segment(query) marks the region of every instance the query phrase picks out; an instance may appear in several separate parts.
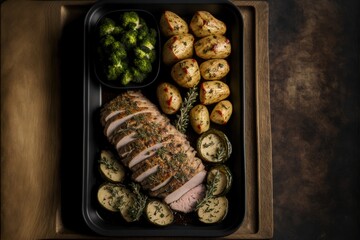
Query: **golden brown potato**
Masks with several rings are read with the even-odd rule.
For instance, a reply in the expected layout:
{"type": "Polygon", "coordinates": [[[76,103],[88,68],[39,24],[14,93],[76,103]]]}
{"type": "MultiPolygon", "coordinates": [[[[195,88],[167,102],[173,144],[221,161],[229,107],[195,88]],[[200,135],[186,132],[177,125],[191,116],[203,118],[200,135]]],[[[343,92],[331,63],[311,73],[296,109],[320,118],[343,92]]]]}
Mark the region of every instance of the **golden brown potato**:
{"type": "Polygon", "coordinates": [[[178,83],[181,86],[186,88],[190,88],[195,86],[199,83],[201,78],[199,69],[199,65],[195,59],[191,58],[192,59],[185,59],[176,63],[172,68],[171,71],[171,75],[174,81],[178,83]]]}
{"type": "Polygon", "coordinates": [[[166,41],[163,48],[163,61],[166,65],[170,65],[180,60],[188,58],[192,58],[193,54],[194,36],[191,34],[183,34],[181,35],[175,35],[166,41]]]}
{"type": "Polygon", "coordinates": [[[210,115],[210,118],[212,122],[223,125],[227,123],[229,120],[232,114],[233,109],[232,104],[231,102],[227,100],[223,100],[216,104],[210,115]]]}
{"type": "Polygon", "coordinates": [[[190,116],[189,114],[190,123],[192,127],[196,133],[200,134],[208,130],[210,126],[210,122],[209,113],[207,107],[201,104],[198,104],[190,110],[190,116]]]}
{"type": "Polygon", "coordinates": [[[230,95],[230,91],[229,86],[225,83],[221,81],[206,81],[202,83],[201,82],[200,90],[199,99],[200,97],[200,102],[205,105],[213,104],[225,99],[230,95]]]}
{"type": "Polygon", "coordinates": [[[160,29],[163,34],[167,37],[169,37],[175,35],[183,34],[188,33],[188,26],[186,22],[183,19],[173,12],[169,11],[165,11],[162,15],[160,21],[160,29]]]}
{"type": "Polygon", "coordinates": [[[205,59],[224,58],[228,57],[230,55],[231,51],[231,45],[229,39],[228,40],[225,36],[219,35],[210,35],[199,40],[194,44],[195,50],[196,55],[201,58],[205,59]]]}
{"type": "Polygon", "coordinates": [[[157,96],[160,107],[165,114],[173,114],[179,110],[181,106],[182,102],[182,98],[180,93],[178,89],[173,85],[169,83],[165,82],[160,84],[157,88],[157,96]]]}
{"type": "Polygon", "coordinates": [[[224,59],[212,59],[204,62],[200,65],[200,72],[203,79],[208,80],[219,80],[226,76],[230,70],[230,68],[228,62],[224,59]]]}
{"type": "Polygon", "coordinates": [[[210,13],[206,11],[197,11],[194,15],[190,23],[190,28],[196,37],[203,37],[215,34],[223,35],[226,31],[226,27],[225,23],[221,21],[216,18],[210,13]]]}

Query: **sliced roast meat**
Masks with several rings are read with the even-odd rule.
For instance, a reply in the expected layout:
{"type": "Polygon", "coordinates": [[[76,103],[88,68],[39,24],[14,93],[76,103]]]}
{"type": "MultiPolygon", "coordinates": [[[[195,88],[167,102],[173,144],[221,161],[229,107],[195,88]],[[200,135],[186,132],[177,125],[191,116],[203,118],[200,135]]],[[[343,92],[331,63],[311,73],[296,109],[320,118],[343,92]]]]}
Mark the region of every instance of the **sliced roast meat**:
{"type": "Polygon", "coordinates": [[[153,166],[142,172],[138,172],[134,173],[132,177],[133,177],[133,178],[136,182],[140,182],[144,180],[146,178],[158,171],[160,167],[158,166],[160,165],[157,165],[153,166]]]}
{"type": "Polygon", "coordinates": [[[105,105],[101,110],[101,122],[103,125],[112,117],[122,112],[128,111],[132,111],[137,108],[142,107],[147,104],[148,104],[148,102],[144,97],[143,95],[138,92],[136,92],[130,91],[121,95],[120,95],[105,105]]]}
{"type": "MultiPolygon", "coordinates": [[[[124,154],[125,153],[133,150],[134,154],[135,154],[153,146],[154,145],[160,143],[164,144],[169,140],[173,138],[173,135],[165,135],[164,138],[162,136],[158,135],[152,135],[148,137],[143,137],[141,138],[136,136],[134,141],[133,141],[118,149],[117,150],[119,155],[120,155],[124,156],[124,154]]],[[[131,155],[129,158],[128,157],[128,155],[125,155],[128,159],[126,159],[128,160],[123,159],[124,164],[129,164],[127,163],[131,161],[131,158],[135,157],[137,155],[131,155]]]]}
{"type": "Polygon", "coordinates": [[[110,137],[113,132],[114,132],[116,128],[126,121],[137,115],[148,112],[152,112],[153,111],[145,107],[141,108],[137,109],[139,110],[133,112],[129,114],[127,112],[123,112],[119,114],[116,115],[106,122],[106,124],[104,128],[104,132],[105,136],[110,137]]]}
{"type": "MultiPolygon", "coordinates": [[[[157,150],[166,144],[167,141],[171,141],[173,137],[173,135],[168,135],[170,136],[166,136],[163,140],[163,142],[158,142],[154,141],[150,142],[152,144],[149,144],[149,141],[144,144],[139,145],[135,145],[130,154],[127,155],[122,161],[124,165],[129,167],[130,168],[139,163],[145,159],[155,154],[157,150]]],[[[130,143],[130,145],[133,143],[138,143],[137,141],[133,141],[135,142],[130,143]]]]}
{"type": "Polygon", "coordinates": [[[153,116],[155,115],[151,112],[146,112],[148,113],[144,113],[133,116],[133,117],[119,125],[108,138],[111,144],[115,145],[116,150],[122,146],[127,143],[126,140],[121,138],[126,137],[130,137],[125,135],[125,134],[130,133],[128,134],[132,133],[129,131],[134,131],[141,128],[145,125],[152,121],[156,121],[158,117],[159,116],[153,116]]]}
{"type": "Polygon", "coordinates": [[[191,189],[200,184],[204,181],[206,174],[206,170],[202,170],[202,171],[198,173],[194,176],[188,181],[182,185],[174,191],[173,191],[164,198],[164,201],[169,204],[177,200],[181,197],[187,192],[191,189]]]}
{"type": "Polygon", "coordinates": [[[195,187],[191,189],[183,195],[177,200],[171,203],[170,202],[170,206],[173,210],[185,213],[188,213],[194,211],[198,202],[200,202],[205,196],[206,186],[205,188],[204,184],[200,184],[195,187]]]}
{"type": "Polygon", "coordinates": [[[164,186],[154,191],[151,191],[149,195],[159,197],[161,198],[165,198],[165,197],[179,188],[192,178],[194,176],[200,172],[204,170],[204,166],[199,158],[194,158],[190,161],[191,160],[184,162],[182,166],[176,169],[176,172],[170,182],[164,186]]]}
{"type": "Polygon", "coordinates": [[[105,105],[100,111],[101,117],[101,122],[104,127],[104,134],[117,150],[123,164],[132,170],[132,178],[136,181],[140,183],[144,190],[148,191],[149,195],[163,198],[166,203],[173,203],[173,208],[184,212],[190,211],[193,207],[196,195],[200,195],[199,187],[204,180],[206,173],[205,168],[200,159],[196,157],[196,152],[187,139],[186,135],[180,132],[172,125],[167,117],[161,114],[157,107],[152,103],[139,91],[126,91],[115,98],[105,105]]]}
{"type": "Polygon", "coordinates": [[[132,172],[133,172],[132,177],[135,181],[140,182],[158,172],[159,169],[163,169],[161,170],[167,169],[167,163],[160,157],[159,156],[156,150],[156,153],[152,156],[147,158],[139,163],[135,165],[131,168],[132,172]]]}

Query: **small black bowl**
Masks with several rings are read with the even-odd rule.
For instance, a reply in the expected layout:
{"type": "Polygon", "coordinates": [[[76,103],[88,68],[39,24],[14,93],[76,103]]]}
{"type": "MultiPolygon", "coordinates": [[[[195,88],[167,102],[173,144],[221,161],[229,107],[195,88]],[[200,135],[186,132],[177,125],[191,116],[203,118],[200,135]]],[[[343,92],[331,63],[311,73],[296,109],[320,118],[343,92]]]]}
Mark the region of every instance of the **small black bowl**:
{"type": "Polygon", "coordinates": [[[95,23],[93,24],[91,44],[92,45],[91,52],[91,65],[94,71],[95,77],[99,80],[101,84],[106,86],[110,88],[122,90],[133,89],[137,89],[146,87],[153,83],[157,78],[159,74],[160,70],[161,53],[160,34],[159,27],[155,18],[151,13],[145,10],[139,9],[123,9],[119,10],[114,10],[107,12],[101,16],[98,14],[94,14],[92,18],[98,18],[90,22],[95,23]],[[100,59],[99,54],[97,50],[99,45],[100,40],[97,34],[99,24],[103,18],[110,18],[116,21],[122,13],[131,11],[136,12],[139,16],[144,19],[148,27],[156,30],[157,34],[157,39],[155,47],[156,51],[156,58],[152,65],[152,70],[143,81],[142,83],[137,83],[131,82],[125,86],[121,84],[120,80],[108,80],[104,72],[104,66],[100,59]]]}

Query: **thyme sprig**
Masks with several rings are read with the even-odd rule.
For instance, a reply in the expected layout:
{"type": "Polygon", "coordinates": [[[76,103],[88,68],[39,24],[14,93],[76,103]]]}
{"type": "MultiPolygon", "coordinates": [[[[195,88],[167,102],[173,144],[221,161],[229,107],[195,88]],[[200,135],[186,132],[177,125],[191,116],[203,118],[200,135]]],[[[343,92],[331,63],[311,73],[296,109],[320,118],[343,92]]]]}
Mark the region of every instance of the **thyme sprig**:
{"type": "Polygon", "coordinates": [[[189,123],[189,113],[193,105],[196,101],[198,95],[197,86],[193,86],[195,87],[189,89],[183,102],[182,103],[180,110],[180,114],[177,115],[174,124],[177,130],[183,133],[185,133],[188,125],[189,123]]]}
{"type": "Polygon", "coordinates": [[[146,202],[148,197],[140,192],[140,185],[132,182],[132,183],[129,184],[132,189],[132,191],[134,194],[134,203],[129,207],[128,212],[129,216],[135,221],[139,220],[141,216],[146,205],[146,202]]]}
{"type": "Polygon", "coordinates": [[[220,162],[224,160],[226,156],[226,152],[224,147],[220,147],[216,149],[216,152],[213,157],[214,157],[214,161],[216,162],[220,162]]]}
{"type": "Polygon", "coordinates": [[[119,190],[117,186],[112,184],[110,184],[105,187],[105,189],[111,194],[110,205],[115,209],[120,209],[120,206],[123,205],[124,201],[124,197],[119,195],[119,190]]]}
{"type": "Polygon", "coordinates": [[[119,166],[118,168],[117,163],[116,161],[111,161],[105,157],[100,157],[102,158],[98,160],[99,164],[104,164],[107,169],[115,171],[115,172],[119,170],[119,166]]]}
{"type": "Polygon", "coordinates": [[[208,182],[206,186],[206,190],[205,197],[197,202],[196,207],[195,209],[197,210],[201,207],[210,199],[214,197],[215,197],[214,194],[217,190],[217,186],[220,181],[220,173],[221,172],[217,171],[214,176],[212,180],[208,182]]]}

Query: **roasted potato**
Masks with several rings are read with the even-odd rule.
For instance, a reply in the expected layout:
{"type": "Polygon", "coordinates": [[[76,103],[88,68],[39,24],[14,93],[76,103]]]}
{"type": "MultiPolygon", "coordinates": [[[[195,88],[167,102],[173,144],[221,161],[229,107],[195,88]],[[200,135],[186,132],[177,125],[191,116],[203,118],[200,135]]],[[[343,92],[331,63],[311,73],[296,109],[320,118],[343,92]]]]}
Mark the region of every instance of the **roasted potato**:
{"type": "Polygon", "coordinates": [[[221,81],[206,81],[200,84],[200,91],[199,98],[201,103],[205,105],[209,105],[220,101],[225,99],[230,95],[230,91],[229,86],[225,83],[221,81]]]}
{"type": "Polygon", "coordinates": [[[160,29],[164,36],[169,37],[175,35],[183,34],[188,33],[189,29],[187,24],[183,19],[173,12],[169,11],[165,11],[162,15],[160,19],[160,29]]]}
{"type": "Polygon", "coordinates": [[[191,22],[190,23],[190,28],[196,37],[203,37],[215,34],[223,35],[226,31],[226,27],[225,23],[221,21],[216,18],[210,13],[206,11],[197,11],[192,18],[191,22]]]}
{"type": "Polygon", "coordinates": [[[203,79],[208,80],[219,80],[226,76],[230,70],[230,68],[228,62],[224,59],[211,59],[201,63],[200,68],[200,72],[203,79]]]}
{"type": "Polygon", "coordinates": [[[179,110],[181,106],[182,102],[182,98],[180,93],[178,89],[173,85],[169,83],[165,82],[160,84],[157,88],[157,96],[160,107],[165,114],[173,114],[179,110]]]}
{"type": "Polygon", "coordinates": [[[173,66],[171,70],[171,75],[174,81],[178,83],[181,86],[186,88],[190,88],[195,86],[199,83],[201,78],[199,68],[199,66],[196,60],[191,58],[192,59],[185,59],[179,62],[178,62],[174,65],[173,66]]]}
{"type": "Polygon", "coordinates": [[[195,42],[194,46],[196,55],[201,58],[204,59],[225,58],[229,56],[231,52],[231,44],[229,39],[222,35],[212,35],[202,38],[196,42],[195,42]]]}
{"type": "Polygon", "coordinates": [[[208,130],[210,126],[210,121],[209,114],[208,110],[206,106],[201,104],[199,104],[195,106],[190,110],[189,120],[190,118],[190,123],[192,127],[196,133],[200,134],[208,130]]]}
{"type": "Polygon", "coordinates": [[[192,58],[193,54],[194,36],[191,34],[183,34],[181,35],[175,35],[168,39],[164,45],[163,50],[163,61],[166,65],[170,65],[175,63],[180,60],[188,58],[192,58]]]}
{"type": "Polygon", "coordinates": [[[231,102],[227,100],[223,100],[216,104],[212,111],[210,115],[210,120],[214,123],[223,125],[227,123],[232,115],[233,107],[231,102]]]}

